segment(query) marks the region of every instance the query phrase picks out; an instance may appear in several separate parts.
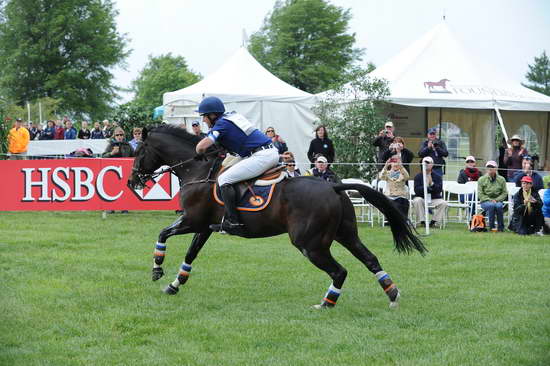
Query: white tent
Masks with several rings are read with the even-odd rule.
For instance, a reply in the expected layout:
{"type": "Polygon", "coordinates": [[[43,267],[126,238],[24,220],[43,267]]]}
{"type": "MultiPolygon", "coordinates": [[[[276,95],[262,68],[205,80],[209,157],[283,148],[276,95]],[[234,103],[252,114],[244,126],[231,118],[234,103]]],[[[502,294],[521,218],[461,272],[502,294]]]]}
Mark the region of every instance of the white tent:
{"type": "Polygon", "coordinates": [[[550,157],[549,148],[550,98],[525,87],[498,72],[498,60],[492,60],[490,66],[465,50],[452,35],[446,23],[442,22],[426,34],[371,73],[372,77],[383,78],[389,81],[391,108],[387,116],[394,121],[397,133],[405,136],[412,151],[416,151],[418,144],[424,137],[427,128],[437,126],[442,122],[452,122],[469,134],[471,153],[484,159],[493,159],[496,151],[494,144],[496,122],[500,122],[510,135],[516,133],[520,126],[527,123],[537,134],[542,160],[550,157]]]}
{"type": "Polygon", "coordinates": [[[310,111],[316,100],[315,96],[300,90],[282,81],[268,71],[255,60],[245,48],[240,48],[216,71],[197,83],[183,89],[167,93],[163,95],[164,110],[164,119],[171,123],[186,123],[190,121],[199,119],[198,115],[194,112],[202,99],[208,96],[216,96],[222,99],[226,105],[226,109],[236,111],[247,117],[255,126],[263,131],[270,126],[274,127],[276,131],[286,142],[290,151],[295,153],[297,161],[303,162],[308,160],[306,156],[310,141],[313,137],[313,123],[317,117],[310,111]]]}

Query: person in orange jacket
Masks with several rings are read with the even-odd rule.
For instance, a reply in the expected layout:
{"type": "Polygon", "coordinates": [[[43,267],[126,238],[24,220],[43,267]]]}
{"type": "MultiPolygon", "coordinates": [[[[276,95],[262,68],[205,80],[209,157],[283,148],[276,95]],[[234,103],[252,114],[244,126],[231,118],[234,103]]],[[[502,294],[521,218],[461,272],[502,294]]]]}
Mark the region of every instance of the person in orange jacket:
{"type": "Polygon", "coordinates": [[[8,151],[10,154],[10,160],[22,160],[26,159],[27,148],[30,140],[30,136],[29,132],[22,124],[22,120],[19,118],[17,118],[14,127],[9,131],[8,138],[8,151]]]}

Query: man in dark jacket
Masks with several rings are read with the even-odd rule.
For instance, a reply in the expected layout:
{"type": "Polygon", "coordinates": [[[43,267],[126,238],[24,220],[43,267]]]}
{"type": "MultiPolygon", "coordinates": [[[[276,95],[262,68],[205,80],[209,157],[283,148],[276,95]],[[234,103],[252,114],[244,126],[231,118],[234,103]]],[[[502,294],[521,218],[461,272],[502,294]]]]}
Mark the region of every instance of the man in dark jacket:
{"type": "Polygon", "coordinates": [[[328,166],[328,159],[321,155],[316,158],[315,163],[315,168],[310,169],[306,171],[305,176],[313,176],[318,177],[328,182],[335,183],[340,183],[340,179],[337,176],[328,166]]]}
{"type": "Polygon", "coordinates": [[[134,152],[130,144],[125,141],[125,134],[121,127],[117,127],[114,132],[114,137],[109,143],[105,151],[102,155],[102,157],[107,158],[113,158],[130,157],[134,156],[134,152]]]}
{"type": "Polygon", "coordinates": [[[444,172],[445,160],[444,158],[448,156],[448,153],[446,145],[443,141],[437,138],[437,128],[430,128],[427,133],[427,138],[420,146],[418,154],[420,158],[428,157],[428,156],[432,158],[434,166],[433,171],[443,176],[444,172]]]}
{"type": "Polygon", "coordinates": [[[414,185],[415,197],[413,200],[413,206],[417,220],[420,220],[420,224],[424,225],[426,220],[425,215],[425,198],[427,201],[429,206],[433,207],[434,211],[433,219],[430,222],[430,226],[434,226],[442,222],[446,210],[447,204],[443,199],[442,194],[443,185],[442,176],[435,172],[434,166],[432,158],[428,156],[423,159],[421,163],[426,164],[426,184],[428,197],[424,197],[424,184],[422,171],[414,177],[414,185]]]}
{"type": "Polygon", "coordinates": [[[377,160],[378,163],[376,168],[380,171],[384,167],[385,163],[388,159],[384,159],[384,154],[388,151],[390,146],[394,140],[394,132],[393,130],[394,126],[392,121],[387,121],[385,124],[384,129],[380,131],[378,136],[376,138],[373,143],[374,146],[378,147],[377,160]]]}

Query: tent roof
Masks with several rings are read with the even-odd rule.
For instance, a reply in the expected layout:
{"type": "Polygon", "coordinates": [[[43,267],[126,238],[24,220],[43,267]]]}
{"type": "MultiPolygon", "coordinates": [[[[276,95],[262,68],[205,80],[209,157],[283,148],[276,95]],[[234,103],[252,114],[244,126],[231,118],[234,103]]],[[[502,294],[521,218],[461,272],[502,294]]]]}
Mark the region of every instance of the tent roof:
{"type": "Polygon", "coordinates": [[[497,71],[498,65],[493,64],[489,65],[475,56],[468,53],[453,36],[446,23],[444,21],[423,36],[404,49],[383,65],[371,72],[371,76],[388,80],[391,93],[389,98],[393,103],[413,106],[481,109],[499,108],[505,110],[550,111],[550,98],[525,87],[497,71]]]}
{"type": "Polygon", "coordinates": [[[177,101],[189,101],[197,103],[205,96],[214,95],[219,97],[225,102],[245,100],[280,99],[312,98],[313,95],[296,88],[279,79],[263,67],[245,48],[241,47],[217,70],[202,80],[188,87],[172,92],[164,93],[163,100],[165,105],[177,101]]]}

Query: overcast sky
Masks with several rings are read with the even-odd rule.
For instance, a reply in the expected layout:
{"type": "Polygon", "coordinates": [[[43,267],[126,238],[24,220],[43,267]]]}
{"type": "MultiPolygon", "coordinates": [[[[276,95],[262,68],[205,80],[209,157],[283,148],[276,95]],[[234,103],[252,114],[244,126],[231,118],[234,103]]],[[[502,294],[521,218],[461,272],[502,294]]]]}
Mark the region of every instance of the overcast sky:
{"type": "MultiPolygon", "coordinates": [[[[350,9],[353,16],[349,31],[356,34],[356,47],[366,48],[364,60],[380,65],[440,22],[444,13],[448,24],[456,38],[472,53],[483,58],[519,83],[523,81],[529,63],[545,49],[550,54],[550,0],[544,0],[352,0],[332,0],[331,4],[350,9]]],[[[214,71],[242,44],[243,30],[249,35],[259,29],[265,16],[273,7],[275,0],[117,0],[116,5],[120,13],[117,19],[119,33],[127,33],[132,52],[127,61],[127,70],[117,69],[115,73],[115,84],[127,88],[145,65],[150,54],[156,56],[168,53],[184,56],[191,69],[205,76],[214,71]]],[[[125,96],[124,102],[132,98],[125,96]]]]}

